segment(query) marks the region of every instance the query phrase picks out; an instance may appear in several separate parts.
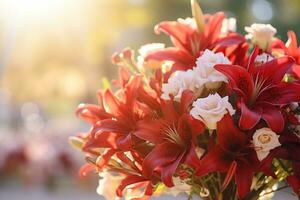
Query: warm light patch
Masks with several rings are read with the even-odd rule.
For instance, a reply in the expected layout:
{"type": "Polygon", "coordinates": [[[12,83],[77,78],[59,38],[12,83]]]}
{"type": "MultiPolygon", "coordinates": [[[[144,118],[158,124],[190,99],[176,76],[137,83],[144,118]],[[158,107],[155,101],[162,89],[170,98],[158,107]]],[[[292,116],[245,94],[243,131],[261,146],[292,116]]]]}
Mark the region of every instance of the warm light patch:
{"type": "Polygon", "coordinates": [[[31,22],[44,21],[55,16],[65,8],[70,1],[62,0],[2,0],[0,3],[1,11],[4,16],[3,17],[11,22],[14,21],[15,23],[20,22],[31,22]]]}

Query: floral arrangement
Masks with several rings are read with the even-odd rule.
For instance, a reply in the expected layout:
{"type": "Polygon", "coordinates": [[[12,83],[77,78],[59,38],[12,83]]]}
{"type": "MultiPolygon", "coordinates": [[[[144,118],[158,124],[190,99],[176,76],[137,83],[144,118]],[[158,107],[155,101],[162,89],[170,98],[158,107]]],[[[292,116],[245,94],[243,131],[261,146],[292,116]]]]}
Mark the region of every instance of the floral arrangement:
{"type": "Polygon", "coordinates": [[[81,176],[94,169],[101,177],[98,191],[108,199],[123,197],[127,199],[147,199],[154,195],[159,195],[164,192],[186,192],[191,199],[193,195],[210,200],[260,199],[267,194],[290,186],[296,196],[300,198],[300,106],[300,49],[297,45],[297,38],[293,31],[288,31],[288,39],[286,43],[276,37],[276,29],[269,24],[253,24],[245,29],[247,36],[235,32],[235,18],[226,19],[221,11],[215,14],[203,14],[197,1],[191,0],[193,18],[179,19],[175,21],[164,21],[155,26],[155,32],[168,34],[174,46],[167,47],[163,44],[149,44],[140,48],[138,57],[128,48],[112,56],[112,60],[119,68],[119,79],[112,82],[116,88],[113,93],[110,88],[98,92],[98,104],[80,104],[77,110],[78,116],[91,124],[91,129],[86,133],[70,138],[70,142],[85,153],[87,162],[80,171],[81,176]]]}

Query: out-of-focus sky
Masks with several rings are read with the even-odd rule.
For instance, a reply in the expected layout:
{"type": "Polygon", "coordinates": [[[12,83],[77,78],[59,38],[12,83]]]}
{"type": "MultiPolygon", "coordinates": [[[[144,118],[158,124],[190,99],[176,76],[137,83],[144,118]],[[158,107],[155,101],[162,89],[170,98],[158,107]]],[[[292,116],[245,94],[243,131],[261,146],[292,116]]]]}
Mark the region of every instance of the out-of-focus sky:
{"type": "MultiPolygon", "coordinates": [[[[96,93],[103,85],[103,76],[109,79],[117,78],[117,68],[110,63],[111,56],[115,51],[119,51],[128,46],[137,49],[143,44],[157,42],[165,42],[169,44],[168,38],[162,35],[158,36],[153,33],[154,25],[165,20],[174,20],[191,16],[189,0],[0,0],[0,136],[6,135],[13,135],[16,139],[25,134],[26,138],[43,137],[48,134],[63,134],[66,141],[67,136],[86,129],[82,122],[76,119],[74,112],[77,105],[81,102],[96,103],[96,93]]],[[[278,29],[278,37],[286,39],[286,30],[293,29],[300,36],[300,0],[198,0],[205,13],[213,13],[219,11],[225,11],[228,17],[236,17],[239,31],[244,34],[244,26],[257,22],[264,23],[270,23],[278,29]]]]}

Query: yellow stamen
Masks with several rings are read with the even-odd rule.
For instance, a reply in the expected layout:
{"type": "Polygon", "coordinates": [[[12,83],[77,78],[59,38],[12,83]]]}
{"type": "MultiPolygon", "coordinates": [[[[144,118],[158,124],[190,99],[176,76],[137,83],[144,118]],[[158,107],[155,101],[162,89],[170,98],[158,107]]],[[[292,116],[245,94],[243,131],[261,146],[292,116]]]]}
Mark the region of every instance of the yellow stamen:
{"type": "Polygon", "coordinates": [[[165,125],[165,130],[164,128],[166,136],[165,139],[173,143],[177,144],[181,146],[185,145],[184,144],[177,131],[175,125],[172,126],[174,127],[168,126],[170,125],[165,125]]]}
{"type": "Polygon", "coordinates": [[[258,139],[261,143],[265,144],[270,142],[271,140],[271,136],[267,134],[263,134],[259,136],[258,139]]]}
{"type": "Polygon", "coordinates": [[[198,0],[191,0],[191,3],[192,13],[197,25],[199,32],[203,32],[205,27],[205,23],[203,13],[200,6],[197,1],[198,0]]]}

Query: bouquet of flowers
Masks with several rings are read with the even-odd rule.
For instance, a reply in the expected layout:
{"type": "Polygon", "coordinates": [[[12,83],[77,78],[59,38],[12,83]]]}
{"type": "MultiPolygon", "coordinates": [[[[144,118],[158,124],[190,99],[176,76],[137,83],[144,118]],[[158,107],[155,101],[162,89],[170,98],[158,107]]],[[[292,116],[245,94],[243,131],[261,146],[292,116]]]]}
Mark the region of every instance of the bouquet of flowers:
{"type": "Polygon", "coordinates": [[[275,37],[276,29],[269,24],[253,24],[245,29],[247,36],[235,32],[235,19],[223,17],[225,13],[203,14],[197,1],[191,0],[193,17],[174,21],[164,21],[155,26],[155,32],[168,34],[174,46],[167,47],[163,44],[149,44],[140,48],[138,57],[128,48],[112,56],[112,60],[119,68],[119,79],[112,82],[115,88],[114,92],[109,88],[98,93],[98,104],[80,104],[77,110],[78,116],[91,124],[91,129],[86,133],[70,138],[70,142],[86,154],[87,164],[79,171],[82,176],[94,169],[101,176],[99,192],[110,199],[124,196],[128,199],[146,199],[164,192],[186,192],[190,197],[196,195],[203,199],[214,200],[257,199],[282,188],[290,186],[296,196],[300,198],[300,105],[300,49],[297,45],[296,34],[292,31],[288,31],[288,39],[286,43],[275,37]]]}

